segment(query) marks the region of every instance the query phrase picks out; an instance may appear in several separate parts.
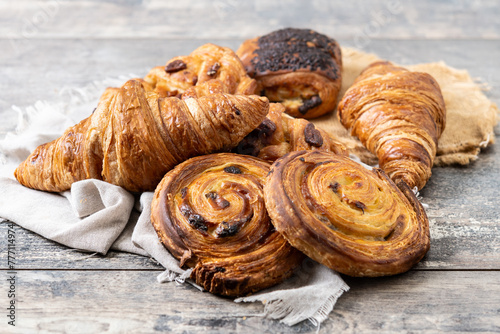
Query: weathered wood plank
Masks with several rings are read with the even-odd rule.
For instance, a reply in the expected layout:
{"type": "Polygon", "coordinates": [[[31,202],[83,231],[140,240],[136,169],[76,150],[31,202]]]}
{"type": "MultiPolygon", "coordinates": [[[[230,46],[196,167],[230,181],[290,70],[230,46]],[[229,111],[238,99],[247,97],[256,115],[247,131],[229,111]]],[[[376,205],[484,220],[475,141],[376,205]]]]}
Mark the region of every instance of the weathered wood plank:
{"type": "MultiPolygon", "coordinates": [[[[160,271],[164,268],[151,258],[123,252],[111,251],[106,255],[94,254],[74,250],[42,237],[30,231],[24,229],[14,224],[15,240],[15,250],[16,263],[15,267],[18,269],[74,269],[129,270],[139,269],[146,270],[156,270],[160,271]]],[[[7,263],[8,255],[6,250],[7,244],[2,241],[2,245],[0,257],[0,268],[7,268],[7,263]]],[[[0,225],[0,240],[7,240],[9,226],[7,222],[2,222],[0,225]]]]}
{"type": "Polygon", "coordinates": [[[380,0],[365,2],[360,1],[320,0],[304,2],[291,0],[281,1],[271,1],[263,0],[244,2],[233,0],[215,0],[208,4],[191,0],[180,1],[140,0],[120,1],[72,1],[49,0],[43,1],[0,2],[0,20],[4,23],[0,28],[0,38],[21,38],[25,39],[48,38],[116,38],[231,38],[250,37],[283,27],[306,27],[319,30],[342,39],[356,39],[361,43],[368,38],[473,38],[500,38],[498,19],[500,9],[495,0],[469,1],[430,1],[380,0]]]}
{"type": "MultiPolygon", "coordinates": [[[[22,271],[17,274],[17,288],[19,292],[17,304],[18,317],[16,327],[19,332],[67,333],[114,332],[124,331],[138,333],[163,332],[252,333],[312,333],[316,330],[308,321],[290,329],[276,321],[249,315],[261,313],[264,308],[259,304],[236,304],[229,300],[200,292],[189,286],[178,286],[172,283],[160,285],[155,279],[156,273],[132,271],[22,271]]],[[[400,276],[375,279],[347,279],[352,289],[340,298],[333,312],[321,327],[320,333],[344,332],[353,333],[381,331],[390,333],[413,332],[496,332],[500,330],[500,272],[411,272],[400,276]]]]}

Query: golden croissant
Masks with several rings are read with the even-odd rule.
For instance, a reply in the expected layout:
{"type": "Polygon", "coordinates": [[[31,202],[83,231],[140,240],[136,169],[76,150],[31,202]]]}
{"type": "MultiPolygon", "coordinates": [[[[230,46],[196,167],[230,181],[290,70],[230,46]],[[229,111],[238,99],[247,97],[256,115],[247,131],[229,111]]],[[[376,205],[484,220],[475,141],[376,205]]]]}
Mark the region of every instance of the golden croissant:
{"type": "Polygon", "coordinates": [[[431,175],[431,170],[437,150],[438,139],[444,130],[446,113],[443,97],[439,86],[433,77],[426,73],[412,72],[387,62],[377,62],[365,69],[345,94],[338,106],[338,115],[341,122],[354,135],[373,153],[377,155],[380,166],[389,176],[393,181],[403,180],[412,188],[422,189],[431,175]]]}
{"type": "Polygon", "coordinates": [[[220,94],[182,100],[175,97],[162,98],[146,83],[141,80],[129,80],[120,88],[108,88],[102,96],[97,107],[91,116],[66,130],[61,137],[49,143],[40,146],[15,170],[15,176],[21,184],[31,188],[48,191],[61,191],[68,190],[73,182],[91,178],[100,179],[135,192],[153,190],[165,173],[179,163],[191,157],[219,151],[229,150],[263,121],[268,111],[269,105],[267,98],[255,96],[220,94]]]}

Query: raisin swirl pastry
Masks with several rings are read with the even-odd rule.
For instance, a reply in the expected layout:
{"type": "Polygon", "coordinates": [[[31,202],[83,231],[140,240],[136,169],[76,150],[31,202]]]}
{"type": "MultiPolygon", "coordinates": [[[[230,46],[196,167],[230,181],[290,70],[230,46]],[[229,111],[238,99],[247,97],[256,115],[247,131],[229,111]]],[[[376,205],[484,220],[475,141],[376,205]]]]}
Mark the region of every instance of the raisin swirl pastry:
{"type": "Polygon", "coordinates": [[[64,191],[70,189],[72,183],[80,180],[92,178],[106,181],[134,192],[152,191],[167,171],[179,163],[194,156],[229,150],[235,146],[250,132],[261,123],[268,111],[268,102],[266,98],[253,95],[240,95],[218,94],[183,100],[173,97],[161,98],[159,94],[148,88],[148,84],[140,80],[129,80],[120,88],[110,88],[105,91],[92,115],[79,123],[68,128],[60,138],[40,146],[16,169],[15,176],[20,183],[31,188],[48,191],[64,191]]]}
{"type": "Polygon", "coordinates": [[[366,68],[346,92],[339,104],[338,111],[338,117],[345,128],[350,130],[352,135],[357,136],[364,146],[378,157],[380,167],[394,180],[403,180],[412,188],[422,189],[431,175],[431,170],[437,151],[438,140],[444,130],[446,121],[446,110],[444,100],[439,86],[435,79],[427,73],[413,72],[387,62],[376,62],[366,68]]]}
{"type": "Polygon", "coordinates": [[[348,156],[348,151],[345,146],[328,133],[317,127],[312,123],[304,119],[299,119],[286,115],[284,106],[279,103],[271,103],[269,109],[269,113],[261,124],[244,138],[233,150],[233,152],[255,156],[268,161],[272,162],[288,153],[292,151],[307,150],[320,150],[348,156]]]}
{"type": "Polygon", "coordinates": [[[334,110],[341,85],[342,59],[340,47],[335,40],[312,30],[287,28],[245,41],[237,50],[237,54],[242,61],[248,74],[258,82],[258,90],[272,102],[280,102],[286,107],[286,111],[289,115],[308,119],[318,117],[334,110]]]}
{"type": "Polygon", "coordinates": [[[248,76],[240,60],[232,50],[228,48],[215,45],[216,44],[208,43],[197,48],[190,54],[186,56],[180,56],[172,58],[165,66],[159,66],[152,69],[144,79],[161,97],[172,96],[183,97],[184,93],[191,97],[200,97],[209,94],[211,89],[204,86],[214,86],[214,80],[217,93],[240,94],[248,95],[256,93],[257,82],[248,76]]]}
{"type": "Polygon", "coordinates": [[[269,163],[253,157],[228,153],[221,153],[197,157],[184,162],[168,173],[157,187],[152,204],[152,223],[161,241],[174,257],[180,260],[180,266],[194,268],[190,276],[193,280],[211,293],[229,296],[238,296],[245,295],[276,284],[288,277],[303,258],[302,254],[290,246],[286,240],[274,229],[265,207],[263,195],[263,183],[269,171],[269,163]]]}
{"type": "Polygon", "coordinates": [[[276,228],[295,247],[313,259],[339,272],[353,276],[378,276],[398,274],[407,271],[425,255],[430,246],[428,220],[423,208],[406,183],[399,181],[397,186],[378,168],[370,170],[346,157],[320,151],[300,151],[290,153],[276,161],[273,165],[264,188],[266,206],[276,228]]]}

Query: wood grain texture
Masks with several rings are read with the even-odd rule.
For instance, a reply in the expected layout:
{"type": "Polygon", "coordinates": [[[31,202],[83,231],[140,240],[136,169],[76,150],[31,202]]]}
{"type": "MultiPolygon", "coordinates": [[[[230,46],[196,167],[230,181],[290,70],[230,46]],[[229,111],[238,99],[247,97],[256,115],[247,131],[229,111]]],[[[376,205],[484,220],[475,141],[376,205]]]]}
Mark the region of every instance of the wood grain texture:
{"type": "MultiPolygon", "coordinates": [[[[20,270],[31,269],[54,269],[58,270],[65,269],[75,269],[82,270],[86,269],[105,270],[153,270],[162,271],[164,268],[151,258],[129,253],[114,251],[110,251],[105,255],[83,252],[72,249],[42,237],[30,231],[24,229],[14,224],[16,252],[16,269],[20,270]]],[[[0,240],[7,240],[8,231],[9,227],[7,222],[0,222],[0,240]]],[[[2,244],[0,256],[0,269],[6,268],[8,254],[2,244]]]]}
{"type": "MultiPolygon", "coordinates": [[[[199,292],[188,284],[180,286],[173,283],[160,284],[155,281],[156,273],[136,271],[23,271],[18,273],[18,289],[23,292],[18,301],[19,325],[15,327],[18,332],[64,333],[119,332],[148,333],[154,332],[221,333],[314,333],[317,329],[306,321],[292,328],[266,318],[251,316],[262,312],[263,306],[258,304],[235,304],[230,300],[199,292]]],[[[495,332],[500,330],[500,274],[496,272],[411,272],[394,277],[371,279],[346,279],[352,290],[340,298],[331,317],[322,324],[319,333],[355,333],[381,331],[389,333],[456,332],[495,332]]]]}
{"type": "Polygon", "coordinates": [[[443,38],[500,38],[497,18],[500,14],[500,8],[495,0],[469,1],[464,0],[431,2],[427,1],[386,0],[366,1],[316,0],[305,2],[289,0],[279,1],[262,0],[247,2],[232,0],[216,0],[206,4],[194,0],[176,1],[146,0],[72,1],[53,0],[41,1],[0,2],[0,20],[4,23],[0,29],[0,38],[66,38],[70,37],[89,38],[205,38],[217,38],[251,37],[284,27],[309,27],[342,39],[357,39],[361,43],[368,38],[424,38],[428,39],[443,38]]]}

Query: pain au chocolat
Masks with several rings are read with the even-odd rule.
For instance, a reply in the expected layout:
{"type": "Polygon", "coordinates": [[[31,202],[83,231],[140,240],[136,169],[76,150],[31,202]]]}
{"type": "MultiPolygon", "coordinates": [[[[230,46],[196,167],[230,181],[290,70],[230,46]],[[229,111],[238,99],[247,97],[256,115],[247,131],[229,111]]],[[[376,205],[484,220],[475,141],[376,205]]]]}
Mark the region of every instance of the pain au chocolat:
{"type": "Polygon", "coordinates": [[[313,259],[341,273],[353,276],[378,276],[391,275],[405,272],[423,258],[429,248],[429,230],[427,217],[422,206],[408,186],[402,180],[396,186],[383,171],[377,168],[370,170],[346,157],[316,150],[292,152],[279,159],[273,164],[264,189],[266,206],[275,227],[292,245],[313,259]]]}
{"type": "Polygon", "coordinates": [[[341,85],[342,67],[341,51],[339,45],[334,39],[309,29],[303,29],[287,28],[245,41],[239,48],[237,52],[248,74],[258,82],[258,92],[268,97],[271,102],[279,102],[284,105],[288,114],[292,116],[308,119],[318,117],[334,110],[341,85]]]}
{"type": "Polygon", "coordinates": [[[274,229],[264,204],[263,186],[270,164],[257,158],[229,153],[221,153],[197,157],[186,161],[167,173],[157,188],[152,203],[152,223],[162,242],[174,257],[180,260],[181,267],[193,268],[190,278],[211,293],[229,296],[242,296],[276,284],[290,276],[303,259],[303,254],[295,249],[274,229]]]}

